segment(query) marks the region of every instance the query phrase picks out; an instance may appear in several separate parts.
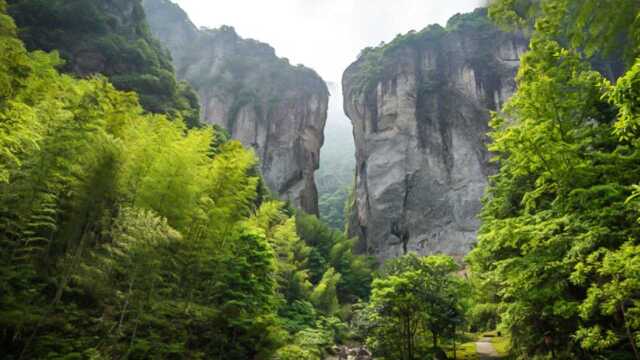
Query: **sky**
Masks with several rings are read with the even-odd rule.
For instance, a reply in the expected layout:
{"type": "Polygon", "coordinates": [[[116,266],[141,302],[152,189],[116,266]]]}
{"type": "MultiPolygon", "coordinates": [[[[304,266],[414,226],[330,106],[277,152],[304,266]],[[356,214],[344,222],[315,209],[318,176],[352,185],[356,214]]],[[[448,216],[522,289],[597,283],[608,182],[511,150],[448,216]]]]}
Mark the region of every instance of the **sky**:
{"type": "Polygon", "coordinates": [[[377,46],[382,41],[391,41],[397,34],[420,29],[434,23],[445,25],[448,18],[459,12],[469,12],[481,5],[482,0],[173,0],[185,10],[196,25],[216,28],[222,25],[229,25],[234,27],[240,36],[266,42],[275,48],[278,56],[288,58],[292,64],[302,64],[317,71],[325,81],[339,82],[343,72],[356,58],[360,50],[368,46],[377,46]]]}

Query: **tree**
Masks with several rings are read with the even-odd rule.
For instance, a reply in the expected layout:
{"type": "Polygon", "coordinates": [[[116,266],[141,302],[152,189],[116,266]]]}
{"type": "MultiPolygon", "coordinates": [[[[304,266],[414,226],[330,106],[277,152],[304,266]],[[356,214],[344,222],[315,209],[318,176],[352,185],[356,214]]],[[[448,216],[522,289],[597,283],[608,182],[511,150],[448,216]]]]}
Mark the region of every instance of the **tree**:
{"type": "Polygon", "coordinates": [[[634,144],[633,126],[635,90],[633,66],[614,86],[604,77],[616,76],[600,66],[597,58],[622,56],[606,46],[630,39],[620,48],[637,57],[637,49],[632,39],[637,28],[634,24],[640,10],[636,2],[611,1],[611,11],[599,12],[592,7],[601,2],[583,1],[544,0],[540,1],[496,1],[490,11],[497,20],[522,24],[536,22],[529,52],[523,56],[517,79],[518,90],[500,114],[494,114],[491,150],[500,169],[491,180],[481,215],[482,222],[477,245],[468,258],[483,287],[492,291],[494,295],[485,298],[501,310],[501,324],[510,332],[513,352],[521,357],[544,356],[578,358],[624,356],[636,353],[637,341],[635,324],[634,257],[629,252],[638,236],[637,209],[633,204],[633,188],[640,178],[638,149],[634,144]],[[613,293],[612,283],[624,290],[613,293]],[[612,259],[620,263],[612,267],[612,259]]]}
{"type": "Polygon", "coordinates": [[[354,303],[359,299],[366,300],[369,296],[373,270],[376,264],[373,258],[362,255],[354,254],[355,240],[348,238],[343,234],[329,227],[314,216],[300,213],[296,217],[296,225],[299,236],[310,248],[307,258],[309,277],[312,283],[318,284],[323,276],[329,268],[333,267],[341,276],[337,286],[339,300],[343,303],[354,303]]]}
{"type": "Polygon", "coordinates": [[[336,287],[341,278],[341,274],[336,272],[334,268],[329,268],[324,274],[321,280],[312,291],[310,298],[315,307],[324,314],[328,316],[334,315],[339,309],[339,305],[336,287]]]}
{"type": "Polygon", "coordinates": [[[32,109],[19,103],[12,101],[20,90],[24,88],[32,69],[27,53],[23,46],[16,38],[16,29],[12,19],[5,15],[6,5],[3,0],[0,4],[0,51],[4,54],[0,61],[0,105],[3,109],[3,116],[0,120],[0,150],[0,181],[5,182],[9,181],[9,167],[21,165],[20,156],[37,142],[39,133],[32,109]]]}
{"type": "Polygon", "coordinates": [[[490,17],[507,29],[522,28],[530,30],[535,29],[534,37],[543,36],[561,42],[564,47],[584,53],[589,58],[607,58],[617,60],[624,57],[628,65],[632,63],[639,54],[639,24],[640,20],[637,16],[640,6],[635,0],[584,0],[580,1],[566,0],[497,0],[492,2],[489,8],[490,17]]]}
{"type": "Polygon", "coordinates": [[[297,235],[296,230],[295,218],[289,217],[283,210],[284,204],[276,201],[270,201],[262,204],[252,219],[255,225],[262,229],[276,254],[277,260],[276,264],[278,277],[279,290],[287,303],[306,300],[311,292],[312,284],[308,281],[307,260],[310,249],[297,235]]]}
{"type": "Polygon", "coordinates": [[[462,299],[467,296],[467,285],[453,273],[459,268],[452,258],[444,256],[419,257],[412,253],[388,262],[383,269],[382,276],[374,280],[371,299],[367,313],[369,317],[371,333],[367,342],[380,354],[386,358],[406,359],[411,360],[425,356],[425,340],[430,337],[433,351],[437,351],[439,338],[454,338],[456,326],[462,319],[464,312],[462,299]]]}

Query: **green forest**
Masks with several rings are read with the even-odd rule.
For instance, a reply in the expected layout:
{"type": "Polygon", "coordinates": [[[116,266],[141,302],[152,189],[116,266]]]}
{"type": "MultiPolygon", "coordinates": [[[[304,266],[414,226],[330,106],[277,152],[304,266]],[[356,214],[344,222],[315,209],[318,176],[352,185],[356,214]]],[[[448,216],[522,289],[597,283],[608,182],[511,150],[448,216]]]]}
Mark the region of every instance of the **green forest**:
{"type": "MultiPolygon", "coordinates": [[[[301,360],[340,359],[340,345],[362,350],[381,360],[476,359],[474,340],[483,333],[495,338],[499,356],[506,359],[640,359],[640,3],[632,0],[495,0],[489,7],[489,19],[508,31],[523,31],[532,39],[517,74],[517,91],[502,111],[492,114],[489,148],[497,168],[484,198],[477,244],[464,260],[438,254],[422,257],[412,253],[384,262],[354,251],[357,240],[275,198],[263,184],[256,155],[221,129],[198,123],[198,100],[186,84],[178,82],[161,46],[150,37],[141,13],[136,36],[108,28],[117,22],[101,13],[100,0],[48,1],[0,1],[0,359],[248,359],[301,360]],[[85,46],[136,66],[80,71],[74,64],[75,48],[85,46]],[[48,31],[40,17],[47,6],[57,9],[55,27],[84,36],[68,37],[64,31],[48,31]],[[81,8],[88,17],[68,18],[68,12],[81,8]]],[[[331,218],[334,228],[342,222],[331,218]]]]}
{"type": "Polygon", "coordinates": [[[210,127],[188,129],[181,119],[144,112],[136,94],[118,91],[100,74],[82,80],[59,72],[63,62],[57,53],[28,52],[16,35],[16,27],[6,12],[6,4],[0,1],[0,94],[0,146],[0,247],[0,347],[5,359],[102,359],[123,358],[314,359],[348,332],[340,316],[347,317],[352,302],[368,296],[371,272],[371,260],[351,253],[351,241],[310,216],[298,213],[270,196],[259,178],[254,154],[210,127]]]}

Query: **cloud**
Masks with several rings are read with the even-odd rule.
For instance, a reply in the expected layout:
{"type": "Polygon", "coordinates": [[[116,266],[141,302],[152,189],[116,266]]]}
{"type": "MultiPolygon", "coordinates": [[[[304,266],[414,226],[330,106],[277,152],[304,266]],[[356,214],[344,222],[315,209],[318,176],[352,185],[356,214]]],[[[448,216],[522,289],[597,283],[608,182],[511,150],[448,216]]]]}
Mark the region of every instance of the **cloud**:
{"type": "Polygon", "coordinates": [[[354,61],[361,48],[378,45],[382,41],[391,41],[398,33],[405,33],[413,29],[421,29],[430,24],[435,23],[445,24],[448,18],[458,12],[468,12],[479,6],[483,0],[287,0],[174,0],[186,11],[198,26],[217,27],[224,25],[233,25],[241,36],[267,42],[275,48],[279,56],[286,57],[294,64],[300,63],[315,69],[327,81],[339,81],[343,70],[354,61]]]}

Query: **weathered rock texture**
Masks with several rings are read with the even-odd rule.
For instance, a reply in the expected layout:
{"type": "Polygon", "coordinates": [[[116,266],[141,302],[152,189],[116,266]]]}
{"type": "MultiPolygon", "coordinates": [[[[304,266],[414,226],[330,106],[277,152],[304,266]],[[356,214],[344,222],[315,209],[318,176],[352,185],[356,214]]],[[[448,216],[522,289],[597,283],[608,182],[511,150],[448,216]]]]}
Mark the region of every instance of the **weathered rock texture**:
{"type": "Polygon", "coordinates": [[[501,32],[488,22],[485,10],[480,9],[471,14],[458,15],[450,20],[446,29],[436,25],[417,33],[410,33],[381,48],[364,50],[358,61],[348,68],[344,74],[345,110],[353,124],[357,159],[355,192],[349,227],[350,234],[361,238],[360,249],[384,259],[394,257],[408,251],[415,251],[421,254],[443,253],[461,257],[470,250],[474,242],[479,224],[477,217],[488,178],[495,170],[486,147],[490,111],[499,109],[515,90],[514,80],[521,54],[526,50],[528,42],[522,35],[501,32]]]}
{"type": "Polygon", "coordinates": [[[327,115],[328,91],[326,84],[314,71],[302,66],[293,66],[285,59],[278,59],[273,48],[266,44],[251,40],[240,38],[230,26],[217,29],[197,29],[181,9],[168,0],[144,0],[144,6],[152,31],[171,51],[178,77],[189,82],[199,93],[202,121],[219,125],[228,130],[232,137],[253,148],[261,160],[261,170],[268,188],[284,199],[310,213],[318,214],[318,202],[314,174],[319,165],[319,152],[324,140],[323,133],[327,115]]]}

